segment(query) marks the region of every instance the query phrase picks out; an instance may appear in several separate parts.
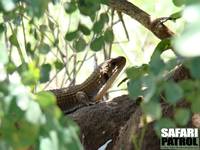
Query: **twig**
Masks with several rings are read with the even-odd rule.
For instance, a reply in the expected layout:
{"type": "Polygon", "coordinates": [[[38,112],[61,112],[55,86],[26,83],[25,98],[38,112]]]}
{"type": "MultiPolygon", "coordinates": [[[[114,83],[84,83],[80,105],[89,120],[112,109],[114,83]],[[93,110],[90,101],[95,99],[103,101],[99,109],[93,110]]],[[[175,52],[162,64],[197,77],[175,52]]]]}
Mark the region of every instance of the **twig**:
{"type": "Polygon", "coordinates": [[[157,19],[153,20],[152,20],[150,15],[138,7],[136,6],[132,3],[125,0],[109,0],[109,4],[108,5],[112,8],[116,10],[126,14],[133,18],[143,25],[145,27],[148,29],[158,37],[158,38],[163,39],[171,37],[175,34],[167,28],[162,22],[157,21],[157,19]]]}
{"type": "MultiPolygon", "coordinates": [[[[20,58],[23,64],[24,62],[25,64],[25,60],[23,55],[22,50],[17,40],[17,45],[16,45],[20,58]]],[[[16,34],[12,27],[11,23],[8,23],[12,32],[12,35],[18,36],[14,34],[16,34]]],[[[17,38],[17,37],[16,36],[16,38],[17,38]]]]}

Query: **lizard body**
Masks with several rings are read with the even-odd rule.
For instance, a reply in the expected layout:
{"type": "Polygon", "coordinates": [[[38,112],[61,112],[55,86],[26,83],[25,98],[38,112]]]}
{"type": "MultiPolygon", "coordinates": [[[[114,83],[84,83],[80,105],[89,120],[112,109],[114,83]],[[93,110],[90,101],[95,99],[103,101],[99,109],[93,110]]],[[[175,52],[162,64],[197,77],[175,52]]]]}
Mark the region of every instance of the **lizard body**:
{"type": "Polygon", "coordinates": [[[96,103],[97,102],[101,100],[114,81],[125,65],[126,61],[125,57],[119,56],[121,57],[114,58],[107,60],[100,65],[94,71],[84,82],[78,85],[68,87],[59,89],[55,89],[51,90],[50,91],[54,93],[56,97],[58,106],[59,106],[64,113],[69,113],[74,111],[81,107],[96,103]]]}

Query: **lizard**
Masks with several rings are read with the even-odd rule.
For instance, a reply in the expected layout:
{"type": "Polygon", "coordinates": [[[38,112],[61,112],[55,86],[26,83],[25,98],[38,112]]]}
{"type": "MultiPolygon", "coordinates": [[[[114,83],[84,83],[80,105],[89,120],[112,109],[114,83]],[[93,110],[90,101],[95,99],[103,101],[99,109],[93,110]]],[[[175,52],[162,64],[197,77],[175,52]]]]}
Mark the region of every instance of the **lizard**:
{"type": "Polygon", "coordinates": [[[48,91],[52,92],[56,97],[58,106],[59,106],[64,113],[64,114],[68,114],[75,111],[80,108],[84,106],[88,106],[89,105],[94,104],[100,101],[106,93],[109,88],[110,88],[112,84],[124,67],[126,63],[126,61],[125,57],[121,56],[120,56],[116,58],[112,58],[107,60],[98,66],[93,72],[83,83],[76,85],[58,89],[53,89],[48,91]]]}

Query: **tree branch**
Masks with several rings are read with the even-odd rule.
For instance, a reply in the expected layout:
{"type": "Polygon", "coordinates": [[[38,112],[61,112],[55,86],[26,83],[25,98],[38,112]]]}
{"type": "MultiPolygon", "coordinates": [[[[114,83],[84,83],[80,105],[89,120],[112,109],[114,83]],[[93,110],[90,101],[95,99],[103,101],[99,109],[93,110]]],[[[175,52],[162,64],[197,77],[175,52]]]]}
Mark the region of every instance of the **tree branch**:
{"type": "Polygon", "coordinates": [[[128,95],[124,95],[113,99],[112,101],[99,103],[98,104],[82,108],[73,113],[69,115],[73,120],[77,122],[81,129],[81,140],[84,145],[85,149],[90,150],[94,150],[101,146],[102,145],[107,141],[110,139],[114,140],[117,136],[119,131],[121,127],[123,127],[130,117],[135,111],[138,106],[138,104],[134,103],[134,101],[129,99],[128,95]]]}
{"type": "Polygon", "coordinates": [[[136,20],[149,30],[155,35],[159,38],[162,39],[168,38],[174,35],[175,34],[162,23],[160,18],[153,20],[152,20],[150,15],[144,11],[133,4],[125,0],[109,0],[109,6],[114,9],[118,11],[128,15],[136,20]]]}

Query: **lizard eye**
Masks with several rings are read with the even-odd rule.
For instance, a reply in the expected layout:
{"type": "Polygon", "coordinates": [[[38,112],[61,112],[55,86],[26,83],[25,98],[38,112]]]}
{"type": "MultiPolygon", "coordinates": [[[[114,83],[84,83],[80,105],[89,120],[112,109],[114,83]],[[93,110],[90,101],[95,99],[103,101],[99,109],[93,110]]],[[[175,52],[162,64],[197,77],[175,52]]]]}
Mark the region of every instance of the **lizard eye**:
{"type": "Polygon", "coordinates": [[[107,81],[109,78],[109,77],[107,73],[104,73],[103,75],[105,80],[107,81]]]}
{"type": "Polygon", "coordinates": [[[115,61],[111,63],[111,66],[114,68],[116,66],[116,62],[115,61]]]}

